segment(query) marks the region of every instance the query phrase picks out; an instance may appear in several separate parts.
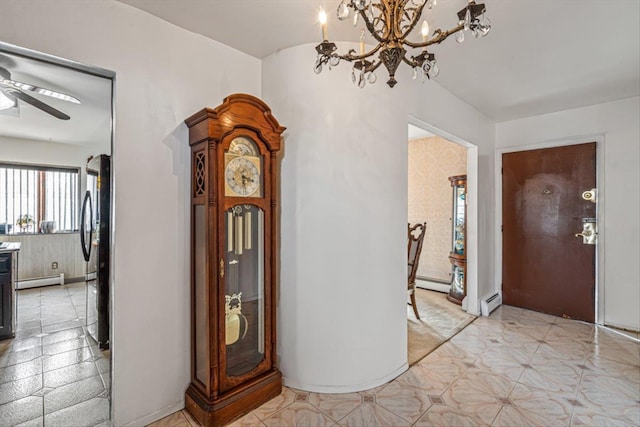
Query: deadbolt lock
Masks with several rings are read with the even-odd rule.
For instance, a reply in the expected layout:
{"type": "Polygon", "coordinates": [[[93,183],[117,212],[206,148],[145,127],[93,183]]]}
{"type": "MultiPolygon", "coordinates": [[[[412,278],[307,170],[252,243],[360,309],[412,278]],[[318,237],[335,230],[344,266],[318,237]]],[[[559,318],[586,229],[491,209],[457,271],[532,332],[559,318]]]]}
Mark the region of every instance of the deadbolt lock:
{"type": "Polygon", "coordinates": [[[597,201],[597,190],[596,188],[592,188],[591,190],[584,191],[582,194],[582,198],[587,201],[591,201],[592,203],[596,203],[597,201]]]}

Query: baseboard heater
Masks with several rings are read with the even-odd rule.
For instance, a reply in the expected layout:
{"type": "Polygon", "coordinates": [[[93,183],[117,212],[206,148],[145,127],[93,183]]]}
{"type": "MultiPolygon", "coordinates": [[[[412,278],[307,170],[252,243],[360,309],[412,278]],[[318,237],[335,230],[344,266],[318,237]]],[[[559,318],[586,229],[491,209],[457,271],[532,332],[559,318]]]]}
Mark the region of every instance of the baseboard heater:
{"type": "Polygon", "coordinates": [[[502,304],[502,299],[500,294],[496,292],[493,294],[486,297],[481,300],[481,313],[483,316],[487,316],[494,310],[502,304]]]}
{"type": "Polygon", "coordinates": [[[55,276],[51,276],[40,278],[36,278],[19,281],[16,282],[16,289],[24,289],[54,285],[63,285],[65,282],[64,277],[64,273],[55,276]]]}

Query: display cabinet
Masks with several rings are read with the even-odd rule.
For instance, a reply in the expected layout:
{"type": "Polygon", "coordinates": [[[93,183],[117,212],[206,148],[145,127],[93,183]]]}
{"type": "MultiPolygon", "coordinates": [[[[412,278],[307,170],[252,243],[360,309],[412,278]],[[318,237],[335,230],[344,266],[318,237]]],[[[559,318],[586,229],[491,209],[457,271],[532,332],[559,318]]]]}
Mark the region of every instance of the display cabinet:
{"type": "Polygon", "coordinates": [[[281,135],[285,128],[279,125],[266,104],[251,95],[237,94],[228,97],[215,109],[203,109],[186,120],[191,150],[191,322],[192,356],[191,383],[186,391],[185,408],[204,426],[223,425],[247,413],[280,393],[282,388],[281,374],[276,367],[275,269],[277,264],[276,241],[276,184],[279,170],[276,157],[281,145],[281,135]]]}
{"type": "Polygon", "coordinates": [[[467,179],[466,175],[455,176],[449,177],[453,192],[452,231],[452,248],[449,255],[449,259],[452,265],[452,274],[450,290],[447,296],[448,300],[457,304],[461,304],[466,294],[466,209],[466,183],[467,179]]]}

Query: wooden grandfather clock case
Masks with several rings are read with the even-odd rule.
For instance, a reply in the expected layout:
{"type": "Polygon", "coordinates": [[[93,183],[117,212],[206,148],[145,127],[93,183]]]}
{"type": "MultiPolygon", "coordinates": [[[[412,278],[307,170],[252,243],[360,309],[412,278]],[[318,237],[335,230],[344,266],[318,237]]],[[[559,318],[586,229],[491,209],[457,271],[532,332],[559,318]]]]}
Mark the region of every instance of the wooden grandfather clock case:
{"type": "Polygon", "coordinates": [[[247,413],[280,394],[282,389],[282,377],[276,366],[275,270],[276,266],[276,183],[279,172],[276,156],[281,146],[281,135],[284,129],[271,114],[269,107],[259,99],[245,94],[233,94],[215,109],[205,108],[185,120],[189,130],[189,144],[191,148],[191,382],[185,394],[186,409],[204,426],[216,426],[226,424],[247,413]]]}

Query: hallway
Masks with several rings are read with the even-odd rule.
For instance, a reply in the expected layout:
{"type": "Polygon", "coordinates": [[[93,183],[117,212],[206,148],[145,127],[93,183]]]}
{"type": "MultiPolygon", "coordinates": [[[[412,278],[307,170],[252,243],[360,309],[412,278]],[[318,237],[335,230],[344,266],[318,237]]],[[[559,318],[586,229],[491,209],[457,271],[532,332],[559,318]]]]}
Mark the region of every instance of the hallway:
{"type": "MultiPolygon", "coordinates": [[[[481,317],[392,382],[377,388],[358,393],[332,394],[309,393],[286,388],[281,395],[236,422],[231,426],[374,426],[519,426],[530,425],[553,426],[640,426],[640,347],[637,334],[632,334],[635,341],[610,330],[592,325],[503,305],[489,317],[481,317]]],[[[197,426],[189,415],[181,411],[157,422],[153,426],[197,426]]]]}

